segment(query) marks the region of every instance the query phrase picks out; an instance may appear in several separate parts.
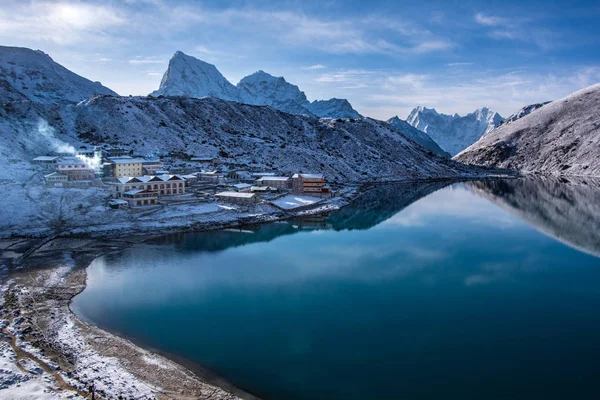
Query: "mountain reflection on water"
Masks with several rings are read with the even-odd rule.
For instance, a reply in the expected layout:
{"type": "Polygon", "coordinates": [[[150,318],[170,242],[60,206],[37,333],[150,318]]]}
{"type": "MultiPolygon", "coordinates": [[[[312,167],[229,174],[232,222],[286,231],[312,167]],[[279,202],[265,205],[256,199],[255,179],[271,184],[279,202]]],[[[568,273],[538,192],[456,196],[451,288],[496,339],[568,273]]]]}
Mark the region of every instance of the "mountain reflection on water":
{"type": "Polygon", "coordinates": [[[466,183],[466,186],[472,189],[477,193],[522,219],[542,232],[553,237],[562,242],[575,248],[596,256],[600,257],[600,181],[588,178],[568,177],[529,177],[520,179],[475,181],[466,183]]]}
{"type": "Polygon", "coordinates": [[[329,213],[295,218],[275,223],[248,226],[238,229],[228,229],[219,231],[195,233],[179,233],[167,235],[150,240],[148,244],[164,245],[171,244],[182,250],[209,252],[220,251],[230,248],[261,242],[268,242],[280,236],[294,234],[302,231],[311,230],[330,229],[338,231],[343,230],[367,230],[390,218],[414,202],[450,184],[449,182],[414,182],[410,183],[385,184],[368,191],[354,200],[352,204],[337,211],[329,213]]]}

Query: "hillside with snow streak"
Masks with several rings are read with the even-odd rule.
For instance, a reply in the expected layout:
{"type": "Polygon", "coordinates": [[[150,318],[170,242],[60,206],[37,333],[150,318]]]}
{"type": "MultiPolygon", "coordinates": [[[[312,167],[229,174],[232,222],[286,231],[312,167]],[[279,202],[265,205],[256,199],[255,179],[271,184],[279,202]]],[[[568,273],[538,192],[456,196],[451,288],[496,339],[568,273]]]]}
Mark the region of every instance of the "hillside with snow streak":
{"type": "Polygon", "coordinates": [[[455,157],[460,162],[490,167],[507,168],[529,173],[541,173],[557,175],[581,175],[600,176],[600,83],[576,92],[562,99],[554,101],[510,123],[501,126],[494,130],[455,157]]]}

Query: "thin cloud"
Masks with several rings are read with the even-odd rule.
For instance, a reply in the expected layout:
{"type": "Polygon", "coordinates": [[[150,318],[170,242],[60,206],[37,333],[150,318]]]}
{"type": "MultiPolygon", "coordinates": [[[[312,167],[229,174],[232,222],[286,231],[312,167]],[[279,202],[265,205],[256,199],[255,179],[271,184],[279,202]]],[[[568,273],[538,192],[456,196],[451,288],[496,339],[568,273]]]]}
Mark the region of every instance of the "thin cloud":
{"type": "Polygon", "coordinates": [[[137,56],[136,58],[128,60],[128,63],[134,65],[155,64],[163,64],[167,62],[166,60],[157,58],[155,57],[147,57],[137,56]]]}
{"type": "Polygon", "coordinates": [[[320,64],[316,64],[314,65],[308,66],[303,68],[303,69],[308,70],[319,70],[327,68],[325,65],[320,64]]]}
{"type": "Polygon", "coordinates": [[[481,25],[492,26],[499,26],[508,24],[506,19],[501,17],[495,16],[486,15],[480,12],[480,13],[475,14],[474,18],[477,23],[481,25]]]}
{"type": "Polygon", "coordinates": [[[469,66],[473,65],[475,63],[471,62],[456,62],[452,63],[447,63],[446,66],[451,67],[469,66]]]}

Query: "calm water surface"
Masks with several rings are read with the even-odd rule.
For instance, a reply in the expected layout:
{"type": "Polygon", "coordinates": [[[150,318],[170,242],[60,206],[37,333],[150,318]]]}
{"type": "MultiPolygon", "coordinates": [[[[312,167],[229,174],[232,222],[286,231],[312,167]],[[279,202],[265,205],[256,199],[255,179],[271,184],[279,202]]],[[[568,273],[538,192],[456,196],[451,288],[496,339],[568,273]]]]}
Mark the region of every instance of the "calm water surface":
{"type": "Polygon", "coordinates": [[[88,286],[72,303],[78,316],[155,349],[174,354],[204,366],[242,388],[267,400],[408,399],[507,399],[600,398],[600,360],[600,189],[589,182],[568,183],[552,181],[523,180],[458,184],[395,185],[371,192],[352,206],[325,217],[261,225],[241,231],[226,231],[168,236],[96,259],[88,270],[88,286]]]}

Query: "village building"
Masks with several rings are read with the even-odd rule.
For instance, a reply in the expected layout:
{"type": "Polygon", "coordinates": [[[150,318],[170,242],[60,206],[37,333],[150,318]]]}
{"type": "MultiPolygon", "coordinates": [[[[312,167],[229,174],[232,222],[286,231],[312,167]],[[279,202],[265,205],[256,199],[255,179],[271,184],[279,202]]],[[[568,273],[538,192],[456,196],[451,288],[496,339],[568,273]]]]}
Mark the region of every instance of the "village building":
{"type": "Polygon", "coordinates": [[[142,173],[146,175],[155,175],[160,174],[159,171],[163,171],[164,169],[164,163],[159,160],[143,160],[142,163],[142,173]]]}
{"type": "Polygon", "coordinates": [[[287,189],[291,188],[291,180],[289,177],[275,176],[264,176],[256,180],[256,186],[268,186],[273,187],[279,189],[287,189]]]}
{"type": "Polygon", "coordinates": [[[45,181],[48,186],[57,187],[63,187],[67,185],[69,180],[69,178],[67,175],[56,172],[52,172],[52,173],[45,175],[44,178],[45,181]]]}
{"type": "Polygon", "coordinates": [[[218,199],[229,203],[241,205],[249,205],[257,203],[260,200],[257,194],[253,193],[245,192],[236,192],[229,191],[225,192],[216,193],[215,197],[218,199]]]}
{"type": "Polygon", "coordinates": [[[94,169],[86,164],[83,160],[77,157],[66,157],[59,160],[57,164],[57,172],[68,176],[68,180],[71,181],[89,180],[94,179],[95,175],[94,169]]]}
{"type": "Polygon", "coordinates": [[[110,161],[114,166],[114,171],[113,176],[117,178],[121,177],[136,176],[140,176],[144,173],[142,172],[144,159],[136,158],[111,158],[110,161]]]}
{"type": "Polygon", "coordinates": [[[55,168],[58,163],[60,159],[60,157],[56,156],[40,156],[33,159],[33,163],[39,165],[41,165],[49,169],[51,168],[55,168]]]}
{"type": "Polygon", "coordinates": [[[185,194],[185,180],[183,177],[176,175],[168,175],[152,176],[144,175],[146,176],[130,177],[123,177],[117,178],[117,182],[112,184],[113,190],[112,197],[121,198],[126,193],[135,190],[142,190],[155,192],[157,196],[162,195],[174,195],[185,194]]]}
{"type": "Polygon", "coordinates": [[[125,200],[121,199],[110,199],[108,203],[109,207],[113,209],[121,209],[125,207],[129,206],[129,202],[125,200]]]}
{"type": "Polygon", "coordinates": [[[326,181],[324,175],[320,174],[294,174],[292,178],[293,186],[293,191],[301,193],[329,193],[330,191],[329,187],[326,185],[326,181]]]}
{"type": "Polygon", "coordinates": [[[185,175],[181,176],[185,179],[185,186],[190,186],[198,182],[198,178],[197,174],[187,174],[189,175],[185,175]]]}
{"type": "Polygon", "coordinates": [[[263,177],[270,177],[275,176],[277,175],[273,172],[254,172],[250,174],[256,179],[263,177]]]}
{"type": "Polygon", "coordinates": [[[81,156],[91,158],[96,158],[101,159],[102,155],[102,150],[101,150],[96,147],[81,146],[77,152],[76,152],[78,156],[81,156]]]}
{"type": "Polygon", "coordinates": [[[199,180],[205,182],[218,183],[222,181],[224,176],[223,174],[218,172],[219,171],[202,171],[197,174],[199,180]]]}
{"type": "Polygon", "coordinates": [[[232,171],[228,173],[226,177],[229,179],[245,183],[253,183],[256,179],[250,172],[246,171],[232,171]]]}
{"type": "Polygon", "coordinates": [[[276,192],[277,190],[276,188],[267,186],[251,186],[251,192],[260,193],[276,192]]]}
{"type": "Polygon", "coordinates": [[[252,187],[252,185],[245,183],[238,183],[230,186],[229,188],[231,191],[240,192],[250,192],[252,187]]]}
{"type": "Polygon", "coordinates": [[[138,207],[143,206],[156,205],[158,200],[158,196],[157,192],[152,190],[136,189],[137,190],[132,190],[122,193],[122,199],[128,202],[130,207],[138,207]]]}

